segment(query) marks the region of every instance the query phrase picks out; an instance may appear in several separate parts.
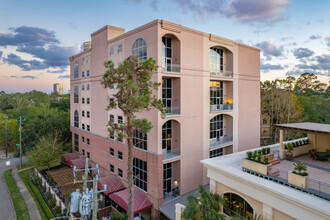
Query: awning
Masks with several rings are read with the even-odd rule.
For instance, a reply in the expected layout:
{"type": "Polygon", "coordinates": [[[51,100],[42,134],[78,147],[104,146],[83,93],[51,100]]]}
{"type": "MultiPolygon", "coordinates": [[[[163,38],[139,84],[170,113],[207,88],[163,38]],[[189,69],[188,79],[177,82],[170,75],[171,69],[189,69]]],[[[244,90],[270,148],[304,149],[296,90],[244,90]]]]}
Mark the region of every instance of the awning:
{"type": "Polygon", "coordinates": [[[67,163],[71,160],[81,158],[81,155],[78,153],[66,153],[68,154],[63,154],[61,159],[63,159],[61,160],[65,163],[67,163]]]}
{"type": "Polygon", "coordinates": [[[106,195],[108,195],[115,192],[122,190],[126,188],[122,182],[120,178],[115,175],[112,174],[107,176],[99,178],[98,181],[98,188],[99,190],[103,190],[104,189],[103,185],[106,185],[107,187],[105,192],[102,192],[106,195]]]}
{"type": "MultiPolygon", "coordinates": [[[[77,159],[69,160],[67,163],[69,166],[73,168],[75,165],[77,169],[83,169],[85,168],[86,158],[79,158],[77,159]]],[[[88,166],[89,168],[92,167],[91,163],[89,162],[88,161],[88,166]]]]}
{"type": "MultiPolygon", "coordinates": [[[[134,189],[134,214],[137,214],[152,207],[152,204],[147,197],[147,195],[141,191],[137,189],[134,189]]],[[[128,202],[129,190],[127,189],[121,191],[113,193],[109,195],[109,198],[115,202],[120,206],[127,211],[128,209],[128,202]]]]}

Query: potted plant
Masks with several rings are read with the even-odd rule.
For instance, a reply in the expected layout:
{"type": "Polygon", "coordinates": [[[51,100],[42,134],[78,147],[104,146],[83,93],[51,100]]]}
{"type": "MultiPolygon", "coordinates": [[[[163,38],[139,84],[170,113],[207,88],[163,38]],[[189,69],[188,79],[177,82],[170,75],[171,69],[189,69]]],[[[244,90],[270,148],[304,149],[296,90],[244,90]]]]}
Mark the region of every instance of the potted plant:
{"type": "Polygon", "coordinates": [[[292,143],[288,143],[290,144],[287,144],[286,159],[291,161],[292,159],[292,154],[293,156],[292,152],[294,149],[294,147],[292,143]]]}
{"type": "Polygon", "coordinates": [[[296,163],[294,163],[294,171],[288,173],[288,182],[291,184],[298,186],[302,188],[308,188],[309,186],[309,177],[307,171],[307,166],[303,163],[299,161],[296,163]]]}

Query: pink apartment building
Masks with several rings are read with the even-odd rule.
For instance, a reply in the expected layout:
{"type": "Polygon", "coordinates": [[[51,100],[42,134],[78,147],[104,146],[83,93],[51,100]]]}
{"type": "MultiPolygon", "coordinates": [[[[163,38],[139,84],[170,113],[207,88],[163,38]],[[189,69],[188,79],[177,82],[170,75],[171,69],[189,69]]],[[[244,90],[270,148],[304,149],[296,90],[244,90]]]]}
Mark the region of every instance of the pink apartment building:
{"type": "Polygon", "coordinates": [[[107,126],[109,119],[117,122],[126,121],[119,109],[109,111],[105,110],[109,100],[116,91],[116,87],[104,89],[100,82],[105,71],[104,62],[111,59],[117,65],[130,55],[139,55],[140,61],[150,57],[156,60],[159,68],[153,75],[153,80],[163,84],[157,92],[157,96],[169,110],[164,119],[157,110],[141,113],[140,118],[144,117],[151,121],[154,127],[145,137],[137,132],[135,139],[138,143],[134,149],[134,171],[138,176],[135,181],[136,187],[146,193],[153,204],[152,215],[154,219],[159,215],[158,208],[169,198],[174,187],[174,180],[179,184],[179,194],[185,194],[209,182],[200,160],[258,147],[260,143],[260,50],[231,40],[198,31],[162,20],[156,20],[128,32],[121,28],[108,25],[91,34],[91,42],[84,43],[84,51],[71,57],[71,128],[73,139],[73,150],[85,155],[102,167],[125,179],[127,167],[127,144],[115,140],[113,136],[109,137],[107,126]]]}

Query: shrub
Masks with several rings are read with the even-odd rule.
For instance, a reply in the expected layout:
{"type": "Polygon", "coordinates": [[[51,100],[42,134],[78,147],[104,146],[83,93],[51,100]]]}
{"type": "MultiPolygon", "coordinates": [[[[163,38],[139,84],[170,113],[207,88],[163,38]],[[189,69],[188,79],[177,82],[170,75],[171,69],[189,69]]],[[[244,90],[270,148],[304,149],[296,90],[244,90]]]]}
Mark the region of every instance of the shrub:
{"type": "Polygon", "coordinates": [[[267,164],[265,165],[269,164],[269,159],[270,158],[266,157],[264,159],[264,164],[267,164]]]}
{"type": "Polygon", "coordinates": [[[262,154],[262,153],[261,149],[257,151],[258,154],[262,154]]]}
{"type": "Polygon", "coordinates": [[[57,216],[61,216],[62,214],[62,212],[61,207],[56,205],[54,209],[54,213],[55,212],[57,216]]]}
{"type": "Polygon", "coordinates": [[[249,151],[247,152],[246,152],[248,159],[252,160],[250,159],[252,159],[252,154],[254,154],[250,151],[249,151]]]}
{"type": "Polygon", "coordinates": [[[297,161],[299,162],[292,164],[295,166],[294,169],[294,173],[295,173],[302,176],[306,176],[309,174],[305,171],[307,171],[307,167],[303,162],[297,161]]]}
{"type": "Polygon", "coordinates": [[[259,154],[257,156],[257,162],[261,163],[261,156],[263,155],[259,154]]]}
{"type": "Polygon", "coordinates": [[[52,198],[48,200],[48,205],[49,203],[50,208],[54,208],[56,205],[56,199],[54,198],[52,198]]]}
{"type": "Polygon", "coordinates": [[[37,186],[40,186],[42,181],[41,182],[41,178],[34,176],[33,175],[32,180],[33,184],[37,186]]]}
{"type": "Polygon", "coordinates": [[[270,152],[270,148],[268,146],[266,149],[266,154],[269,154],[270,152]]]}
{"type": "Polygon", "coordinates": [[[266,148],[262,148],[261,150],[263,155],[267,154],[266,153],[266,148]]]}
{"type": "Polygon", "coordinates": [[[306,139],[306,144],[309,144],[309,139],[306,139]]]}
{"type": "Polygon", "coordinates": [[[66,216],[67,212],[67,208],[64,208],[62,211],[62,216],[66,216]]]}

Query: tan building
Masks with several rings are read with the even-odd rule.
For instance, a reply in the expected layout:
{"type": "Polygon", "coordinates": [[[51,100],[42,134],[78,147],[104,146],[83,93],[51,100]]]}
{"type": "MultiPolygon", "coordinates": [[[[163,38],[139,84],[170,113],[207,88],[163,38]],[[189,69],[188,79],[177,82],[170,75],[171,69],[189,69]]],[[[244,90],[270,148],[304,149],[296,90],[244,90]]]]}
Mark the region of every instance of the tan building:
{"type": "MultiPolygon", "coordinates": [[[[222,207],[223,214],[229,216],[235,212],[245,217],[260,216],[265,220],[289,220],[293,219],[308,220],[330,219],[330,198],[329,171],[323,168],[317,169],[319,165],[317,160],[312,168],[308,166],[308,170],[310,177],[309,181],[310,183],[308,187],[300,188],[290,183],[290,178],[288,184],[284,178],[289,178],[290,173],[286,173],[282,170],[274,177],[255,173],[247,172],[242,169],[242,161],[246,156],[246,152],[239,152],[217,158],[202,160],[201,162],[207,169],[207,177],[210,178],[210,191],[223,196],[228,203],[227,207],[222,207]],[[327,181],[327,184],[317,180],[327,181]]],[[[281,161],[281,164],[274,165],[273,167],[281,167],[281,169],[287,168],[292,169],[292,162],[288,161],[281,161]]],[[[176,212],[177,216],[177,220],[181,219],[181,214],[185,207],[178,203],[176,212]]],[[[272,152],[278,152],[280,148],[278,144],[270,146],[272,152]]],[[[251,149],[258,150],[261,148],[251,149]]]]}
{"type": "Polygon", "coordinates": [[[261,146],[269,145],[270,144],[270,140],[271,136],[270,137],[271,132],[271,128],[270,117],[268,114],[265,113],[261,115],[260,126],[260,142],[261,146]]]}
{"type": "Polygon", "coordinates": [[[207,184],[206,170],[198,161],[211,157],[215,157],[260,146],[260,50],[231,40],[198,31],[162,20],[156,20],[125,33],[125,29],[108,25],[91,34],[91,43],[84,43],[84,51],[71,57],[71,129],[73,136],[73,150],[91,158],[95,162],[126,180],[127,164],[127,148],[125,143],[114,140],[116,135],[108,137],[107,122],[112,120],[118,123],[125,120],[120,109],[107,111],[108,99],[117,92],[117,85],[106,89],[101,86],[100,82],[105,71],[104,61],[111,60],[117,65],[130,55],[139,55],[139,60],[144,60],[148,57],[155,59],[159,69],[152,76],[153,81],[161,82],[162,86],[156,94],[157,98],[162,99],[165,106],[169,111],[163,119],[158,111],[152,110],[140,114],[139,118],[147,118],[155,126],[146,137],[136,133],[135,140],[139,141],[134,150],[134,170],[140,175],[136,177],[135,186],[146,193],[153,204],[152,218],[159,218],[158,207],[172,197],[174,186],[178,184],[180,194],[184,194],[197,188],[199,184],[207,184]]]}

